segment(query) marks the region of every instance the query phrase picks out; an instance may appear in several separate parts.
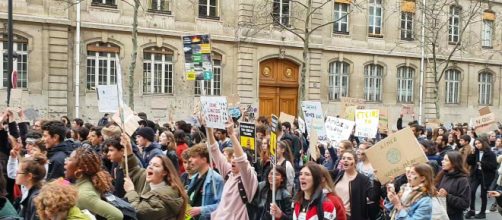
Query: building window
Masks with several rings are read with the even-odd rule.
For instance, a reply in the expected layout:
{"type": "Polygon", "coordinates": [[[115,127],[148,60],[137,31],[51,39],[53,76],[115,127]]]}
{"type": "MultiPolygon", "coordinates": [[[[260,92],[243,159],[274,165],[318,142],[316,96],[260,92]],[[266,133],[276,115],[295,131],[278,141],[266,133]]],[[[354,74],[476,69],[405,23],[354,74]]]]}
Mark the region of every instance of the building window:
{"type": "Polygon", "coordinates": [[[114,0],[92,0],[92,1],[91,5],[96,6],[112,7],[116,7],[116,1],[114,0]]]}
{"type": "Polygon", "coordinates": [[[446,104],[458,104],[460,100],[460,80],[461,74],[459,70],[451,69],[446,71],[445,79],[446,81],[446,104]]]}
{"type": "Polygon", "coordinates": [[[382,0],[369,0],[369,27],[368,32],[370,36],[377,36],[381,35],[382,27],[383,10],[382,5],[382,0]]]}
{"type": "Polygon", "coordinates": [[[329,100],[340,100],[341,97],[347,97],[349,90],[349,67],[350,67],[348,63],[338,61],[330,63],[329,72],[329,100]]]}
{"type": "Polygon", "coordinates": [[[100,42],[87,45],[87,90],[95,90],[98,85],[111,85],[116,84],[117,77],[116,62],[116,56],[119,52],[119,47],[110,43],[104,43],[100,42]]]}
{"type": "Polygon", "coordinates": [[[334,33],[348,34],[349,32],[349,11],[350,5],[348,4],[335,2],[334,7],[335,7],[334,14],[334,19],[335,19],[334,23],[334,27],[333,29],[334,33]]]}
{"type": "Polygon", "coordinates": [[[460,18],[461,8],[457,6],[453,6],[450,8],[449,25],[449,42],[452,43],[458,43],[460,38],[460,18]]]}
{"type": "Polygon", "coordinates": [[[272,17],[275,23],[278,23],[287,26],[289,25],[290,11],[290,0],[274,0],[273,3],[272,17]]]}
{"type": "Polygon", "coordinates": [[[483,20],[483,24],[482,41],[482,47],[491,48],[492,48],[493,28],[493,24],[495,23],[491,20],[483,20]]]}
{"type": "Polygon", "coordinates": [[[169,4],[169,0],[148,0],[149,10],[147,11],[151,12],[162,13],[168,14],[172,14],[171,13],[169,9],[170,5],[169,4]]]}
{"type": "Polygon", "coordinates": [[[173,69],[173,52],[167,48],[151,47],[144,50],[143,73],[143,92],[149,94],[173,94],[173,80],[174,76],[173,69]]]}
{"type": "Polygon", "coordinates": [[[491,73],[485,72],[481,72],[478,77],[479,87],[479,104],[482,105],[491,105],[492,103],[493,80],[493,76],[491,73]]]}
{"type": "Polygon", "coordinates": [[[401,12],[401,40],[413,40],[414,38],[414,33],[413,28],[414,30],[414,25],[413,20],[414,14],[410,12],[401,12]]]}
{"type": "Polygon", "coordinates": [[[415,70],[413,68],[409,67],[399,67],[397,73],[397,95],[398,102],[406,103],[410,103],[413,102],[414,81],[413,80],[415,74],[415,70]]]}
{"type": "MultiPolygon", "coordinates": [[[[213,61],[213,79],[211,80],[204,80],[204,85],[203,85],[206,92],[206,95],[212,95],[217,96],[221,95],[222,65],[222,56],[218,54],[213,53],[212,55],[213,61]]],[[[195,82],[195,94],[198,95],[202,95],[200,81],[198,80],[196,81],[195,82]]]]}
{"type": "MultiPolygon", "coordinates": [[[[17,35],[13,35],[14,42],[13,47],[14,55],[13,66],[13,70],[17,71],[18,78],[17,83],[17,88],[27,88],[28,76],[28,41],[27,39],[17,35]]],[[[3,69],[2,73],[3,75],[3,79],[1,83],[0,88],[8,87],[9,74],[8,71],[8,58],[7,54],[8,46],[8,39],[6,34],[2,36],[2,44],[0,44],[0,51],[3,51],[3,59],[0,60],[3,63],[0,65],[3,69]]]]}
{"type": "Polygon", "coordinates": [[[199,0],[199,17],[202,18],[219,19],[218,0],[199,0]]]}
{"type": "Polygon", "coordinates": [[[374,64],[370,64],[365,66],[365,79],[364,96],[366,100],[366,101],[373,102],[378,102],[382,101],[381,96],[382,98],[382,93],[383,67],[380,65],[374,64]]]}

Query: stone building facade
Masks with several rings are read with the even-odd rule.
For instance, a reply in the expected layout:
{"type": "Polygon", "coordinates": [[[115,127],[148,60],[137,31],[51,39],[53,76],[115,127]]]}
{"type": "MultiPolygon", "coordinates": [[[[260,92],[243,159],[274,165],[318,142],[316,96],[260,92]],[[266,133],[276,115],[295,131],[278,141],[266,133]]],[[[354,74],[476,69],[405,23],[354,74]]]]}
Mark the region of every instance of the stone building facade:
{"type": "MultiPolygon", "coordinates": [[[[398,117],[402,104],[413,104],[417,113],[420,94],[420,43],[418,39],[407,39],[406,27],[416,35],[420,30],[420,11],[413,9],[411,14],[412,22],[402,13],[409,11],[410,0],[373,0],[363,1],[335,0],[317,10],[312,17],[312,26],[322,25],[347,12],[347,18],[321,28],[310,37],[310,62],[308,74],[304,80],[299,75],[303,58],[303,43],[298,36],[271,24],[253,32],[244,24],[253,22],[260,10],[270,10],[273,18],[292,27],[298,26],[293,19],[298,7],[285,0],[256,1],[252,0],[141,0],[142,4],[139,15],[138,59],[134,77],[135,111],[143,111],[163,123],[171,111],[176,118],[189,117],[193,106],[193,101],[199,91],[194,81],[187,81],[184,72],[184,57],[181,36],[193,34],[211,34],[215,79],[205,85],[210,95],[239,96],[242,104],[251,104],[269,112],[284,109],[299,102],[293,88],[297,88],[300,81],[306,81],[306,100],[320,100],[328,115],[339,115],[341,103],[339,97],[344,96],[367,99],[367,107],[388,107],[391,129],[398,117]],[[264,71],[285,71],[281,79],[268,79],[264,71]],[[275,90],[279,99],[268,102],[265,96],[267,89],[275,90]],[[269,63],[280,69],[269,69],[269,63]]],[[[38,109],[42,115],[54,118],[64,115],[75,116],[75,47],[76,7],[63,1],[49,0],[15,0],[14,5],[14,31],[16,35],[17,69],[21,76],[24,106],[38,109]]],[[[477,114],[480,107],[488,105],[495,113],[501,113],[502,65],[502,29],[496,13],[502,11],[502,1],[489,1],[480,6],[480,11],[464,36],[474,43],[462,53],[455,54],[452,59],[451,69],[441,81],[439,93],[441,120],[445,122],[467,121],[477,114]],[[490,34],[490,46],[485,42],[490,34]],[[485,25],[491,25],[489,31],[485,25]]],[[[120,57],[121,67],[126,85],[132,47],[131,36],[134,9],[127,2],[116,0],[86,0],[81,2],[81,23],[79,95],[81,117],[85,120],[97,121],[101,115],[97,110],[95,86],[99,84],[113,84],[116,80],[115,53],[120,57]]],[[[431,103],[431,72],[427,71],[424,86],[424,103],[431,103]]],[[[6,33],[7,2],[2,0],[0,6],[1,32],[6,33]]],[[[442,44],[447,49],[450,35],[445,28],[442,44]]],[[[444,23],[455,25],[455,18],[444,15],[444,23]]],[[[5,98],[5,79],[0,94],[5,98]]],[[[314,0],[314,7],[325,1],[314,0]]],[[[3,38],[5,50],[7,37],[3,38]]]]}

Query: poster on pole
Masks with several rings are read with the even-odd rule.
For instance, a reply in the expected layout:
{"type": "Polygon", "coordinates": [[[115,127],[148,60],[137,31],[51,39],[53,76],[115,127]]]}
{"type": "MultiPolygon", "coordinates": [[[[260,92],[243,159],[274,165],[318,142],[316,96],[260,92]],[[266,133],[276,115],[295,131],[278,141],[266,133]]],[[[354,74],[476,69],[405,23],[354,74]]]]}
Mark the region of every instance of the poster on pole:
{"type": "Polygon", "coordinates": [[[428,160],[421,146],[418,142],[410,128],[405,128],[393,134],[379,142],[365,152],[374,169],[377,170],[376,174],[380,182],[385,183],[389,181],[393,178],[405,173],[406,168],[418,163],[426,163],[428,160]]]}
{"type": "Polygon", "coordinates": [[[200,99],[203,113],[204,113],[205,120],[207,124],[207,127],[211,128],[226,129],[225,124],[228,120],[227,103],[226,97],[218,96],[201,96],[200,99]]]}
{"type": "Polygon", "coordinates": [[[211,55],[211,49],[210,36],[208,35],[191,35],[182,37],[184,54],[185,60],[185,68],[186,79],[191,81],[198,80],[213,80],[213,67],[211,55]]]}
{"type": "Polygon", "coordinates": [[[356,110],[355,113],[355,121],[356,125],[355,136],[361,137],[374,138],[375,138],[378,131],[379,123],[379,110],[375,109],[370,109],[368,110],[356,110]]]}
{"type": "Polygon", "coordinates": [[[343,140],[348,140],[352,132],[355,125],[355,122],[344,119],[328,116],[326,121],[325,124],[327,136],[330,141],[338,143],[342,141],[343,140]]]}
{"type": "Polygon", "coordinates": [[[414,106],[412,105],[402,104],[401,110],[400,114],[403,115],[415,115],[414,108],[414,106]]]}
{"type": "Polygon", "coordinates": [[[119,109],[118,92],[117,85],[98,85],[96,89],[98,102],[98,108],[99,112],[104,113],[114,113],[118,111],[119,109]]]}
{"type": "Polygon", "coordinates": [[[139,126],[139,125],[138,121],[143,120],[136,115],[135,115],[133,111],[130,107],[126,106],[125,106],[123,110],[124,111],[118,111],[112,116],[112,120],[118,124],[125,132],[127,135],[132,136],[139,126]],[[119,115],[123,113],[124,114],[123,118],[121,115],[119,115]],[[124,120],[124,122],[122,122],[122,117],[124,120]]]}
{"type": "Polygon", "coordinates": [[[388,131],[388,108],[384,107],[380,108],[379,109],[379,130],[382,131],[388,131]]]}
{"type": "Polygon", "coordinates": [[[305,122],[302,118],[298,117],[298,125],[300,130],[304,135],[306,132],[306,126],[305,122]]]}
{"type": "Polygon", "coordinates": [[[240,143],[243,148],[248,150],[248,152],[252,154],[253,158],[254,157],[255,149],[255,145],[256,141],[255,137],[256,133],[255,128],[255,124],[251,123],[240,123],[240,143]]]}
{"type": "Polygon", "coordinates": [[[10,107],[15,108],[22,108],[22,88],[13,88],[12,90],[11,88],[10,106],[10,107]]]}
{"type": "Polygon", "coordinates": [[[271,116],[271,121],[272,131],[277,132],[277,129],[279,125],[279,120],[277,116],[273,114],[271,116]]]}
{"type": "Polygon", "coordinates": [[[312,129],[316,129],[316,132],[319,137],[319,141],[321,142],[325,142],[327,141],[327,137],[324,124],[323,122],[324,120],[324,115],[322,109],[321,103],[317,101],[302,101],[302,105],[301,103],[303,114],[304,112],[304,117],[306,124],[307,131],[312,134],[312,129]],[[315,124],[313,123],[315,119],[320,120],[320,123],[315,124]]]}
{"type": "Polygon", "coordinates": [[[276,151],[277,147],[277,134],[273,131],[271,132],[270,133],[270,152],[269,152],[271,156],[275,156],[276,151]]]}
{"type": "MultiPolygon", "coordinates": [[[[316,129],[312,129],[310,134],[309,135],[309,139],[310,143],[309,148],[309,154],[310,156],[314,161],[321,157],[320,156],[320,151],[318,147],[319,140],[319,136],[316,129]]],[[[313,120],[314,126],[323,122],[318,119],[313,120]]]]}
{"type": "Polygon", "coordinates": [[[341,107],[341,111],[340,116],[348,120],[354,121],[354,116],[355,112],[353,112],[357,109],[364,109],[365,107],[365,99],[346,97],[341,97],[340,99],[342,104],[341,107]]]}

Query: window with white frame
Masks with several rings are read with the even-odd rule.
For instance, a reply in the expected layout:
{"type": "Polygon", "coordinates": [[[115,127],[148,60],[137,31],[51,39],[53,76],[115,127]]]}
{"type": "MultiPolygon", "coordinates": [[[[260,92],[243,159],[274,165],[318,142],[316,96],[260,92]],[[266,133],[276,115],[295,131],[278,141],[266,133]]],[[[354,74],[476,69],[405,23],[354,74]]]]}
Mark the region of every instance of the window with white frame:
{"type": "Polygon", "coordinates": [[[409,103],[413,102],[414,82],[413,78],[414,80],[415,71],[413,68],[409,67],[399,67],[397,71],[397,101],[403,103],[409,103]]]}
{"type": "Polygon", "coordinates": [[[492,96],[493,90],[493,76],[491,73],[487,72],[483,72],[478,75],[479,88],[479,104],[482,105],[492,105],[492,100],[493,94],[492,96]]]}
{"type": "Polygon", "coordinates": [[[219,4],[218,0],[199,0],[199,17],[204,18],[208,18],[219,19],[219,11],[218,6],[219,8],[219,4]]]}
{"type": "MultiPolygon", "coordinates": [[[[13,35],[14,39],[13,49],[14,53],[13,66],[13,70],[16,71],[18,76],[17,85],[18,88],[27,88],[28,76],[28,41],[27,39],[17,35],[13,35]]],[[[8,48],[7,35],[3,35],[2,38],[2,44],[0,44],[0,51],[3,51],[3,59],[0,60],[3,63],[0,65],[3,69],[2,74],[3,75],[3,79],[1,83],[0,88],[8,87],[9,78],[8,67],[8,59],[7,52],[8,48]]]]}
{"type": "Polygon", "coordinates": [[[173,69],[173,52],[166,48],[153,47],[149,47],[144,50],[143,67],[143,92],[146,94],[173,94],[173,80],[174,76],[173,69]]]}
{"type": "Polygon", "coordinates": [[[456,104],[460,103],[460,90],[461,74],[459,70],[454,69],[450,69],[446,71],[445,75],[446,87],[445,86],[446,92],[446,104],[456,104]]]}
{"type": "Polygon", "coordinates": [[[483,24],[482,41],[482,46],[485,47],[491,48],[492,47],[493,29],[494,22],[491,20],[483,20],[483,24]]]}
{"type": "Polygon", "coordinates": [[[368,32],[370,36],[373,35],[381,35],[382,29],[383,20],[383,15],[382,0],[369,0],[369,7],[368,5],[369,13],[369,23],[368,32]]]}
{"type": "Polygon", "coordinates": [[[460,38],[460,20],[461,8],[458,6],[453,6],[450,8],[449,21],[449,42],[451,43],[455,43],[459,42],[460,38]]]}
{"type": "Polygon", "coordinates": [[[280,23],[280,24],[288,26],[289,25],[290,11],[290,1],[292,0],[274,0],[273,3],[272,17],[275,23],[280,23]]]}
{"type": "Polygon", "coordinates": [[[371,102],[378,102],[382,101],[382,94],[383,68],[381,65],[375,64],[370,64],[365,66],[364,81],[365,79],[364,94],[365,100],[371,102]]]}
{"type": "Polygon", "coordinates": [[[350,65],[346,62],[337,61],[330,63],[329,69],[329,100],[333,101],[336,100],[340,100],[341,97],[347,97],[349,90],[349,70],[350,65]]]}
{"type": "Polygon", "coordinates": [[[98,85],[111,85],[116,84],[117,80],[116,59],[115,55],[119,53],[119,47],[115,45],[110,43],[105,43],[99,42],[87,45],[87,90],[95,90],[98,85]]]}
{"type": "Polygon", "coordinates": [[[96,5],[100,6],[98,5],[105,6],[116,6],[116,1],[114,0],[92,0],[92,5],[96,5]]]}
{"type": "Polygon", "coordinates": [[[169,9],[170,5],[169,4],[169,0],[148,0],[149,11],[152,12],[158,12],[171,14],[169,9]]]}
{"type": "Polygon", "coordinates": [[[413,40],[414,38],[414,25],[413,21],[414,13],[408,12],[401,12],[401,40],[413,40]]]}
{"type": "Polygon", "coordinates": [[[213,53],[212,55],[213,63],[213,79],[211,80],[204,80],[203,87],[201,89],[201,85],[199,80],[195,81],[195,94],[198,95],[202,95],[202,89],[204,89],[206,93],[206,95],[212,95],[217,96],[221,95],[221,91],[222,71],[222,60],[221,55],[213,53]]]}
{"type": "Polygon", "coordinates": [[[335,2],[334,7],[335,7],[334,14],[334,23],[333,32],[335,33],[348,34],[349,32],[349,13],[350,5],[345,3],[341,3],[335,2]]]}

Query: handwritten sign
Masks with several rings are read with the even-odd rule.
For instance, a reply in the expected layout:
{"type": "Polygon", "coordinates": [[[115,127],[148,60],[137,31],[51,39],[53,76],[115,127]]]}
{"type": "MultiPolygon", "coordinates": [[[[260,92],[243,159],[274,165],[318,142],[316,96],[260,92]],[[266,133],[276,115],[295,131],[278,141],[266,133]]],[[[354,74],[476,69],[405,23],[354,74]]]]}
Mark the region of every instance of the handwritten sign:
{"type": "Polygon", "coordinates": [[[283,112],[281,112],[279,118],[280,121],[283,122],[288,122],[292,125],[294,123],[295,119],[295,117],[291,115],[287,114],[283,112]]]}
{"type": "Polygon", "coordinates": [[[206,123],[208,128],[214,128],[225,129],[225,124],[228,120],[227,104],[226,97],[216,96],[202,96],[200,99],[206,123]]]}
{"type": "Polygon", "coordinates": [[[355,115],[355,121],[356,125],[355,136],[361,137],[374,138],[375,138],[378,131],[379,121],[379,110],[375,110],[373,109],[371,110],[356,110],[355,115]]]}
{"type": "MultiPolygon", "coordinates": [[[[318,160],[316,159],[320,158],[320,151],[318,147],[319,139],[319,137],[316,129],[312,129],[311,133],[309,134],[310,140],[309,152],[310,156],[313,160],[318,160]]],[[[317,119],[314,119],[313,123],[314,125],[323,124],[321,120],[317,119]]]]}
{"type": "Polygon", "coordinates": [[[487,106],[484,107],[478,110],[481,117],[482,116],[492,113],[491,112],[491,111],[489,107],[487,106]]]}
{"type": "Polygon", "coordinates": [[[484,133],[489,131],[491,126],[491,125],[495,123],[495,115],[494,113],[490,113],[485,115],[484,115],[474,118],[471,119],[470,122],[471,127],[473,127],[477,133],[484,133]]]}
{"type": "Polygon", "coordinates": [[[427,162],[428,160],[421,146],[418,142],[410,128],[406,128],[397,132],[382,140],[365,152],[374,169],[378,171],[376,174],[380,182],[385,183],[389,181],[394,177],[398,176],[405,173],[406,167],[412,166],[414,164],[427,162]]]}
{"type": "Polygon", "coordinates": [[[117,85],[98,85],[96,89],[98,102],[98,108],[99,112],[105,112],[103,113],[112,112],[117,112],[119,108],[118,93],[117,85]]]}
{"type": "Polygon", "coordinates": [[[298,123],[300,131],[304,134],[306,133],[306,126],[305,122],[302,118],[298,117],[298,123]]]}
{"type": "Polygon", "coordinates": [[[342,106],[341,111],[341,117],[346,119],[349,120],[354,121],[355,117],[354,119],[355,110],[358,109],[363,109],[365,108],[364,103],[365,105],[365,99],[346,97],[341,97],[342,106]]]}
{"type": "Polygon", "coordinates": [[[351,134],[355,124],[355,123],[356,122],[343,119],[330,116],[328,116],[326,121],[325,124],[327,136],[330,141],[333,141],[338,143],[342,141],[343,140],[348,140],[351,134]]]}
{"type": "Polygon", "coordinates": [[[142,120],[136,115],[134,113],[130,107],[126,106],[125,106],[123,111],[119,111],[118,111],[112,116],[112,120],[116,122],[125,132],[127,135],[132,136],[139,126],[138,121],[142,120]],[[124,114],[124,123],[122,123],[120,115],[123,112],[124,114]]]}
{"type": "Polygon", "coordinates": [[[312,129],[316,129],[316,132],[319,137],[319,141],[323,142],[327,141],[327,137],[324,125],[324,123],[319,123],[318,124],[314,126],[313,120],[317,119],[322,121],[321,122],[324,120],[324,115],[322,109],[321,103],[320,102],[310,101],[303,101],[301,105],[302,105],[302,110],[304,114],[304,118],[306,123],[307,132],[312,133],[312,129]]]}
{"type": "Polygon", "coordinates": [[[278,129],[277,129],[279,125],[279,120],[277,116],[272,114],[271,117],[271,121],[272,131],[277,132],[278,129]]]}
{"type": "Polygon", "coordinates": [[[415,114],[413,105],[409,105],[403,104],[401,110],[401,114],[404,115],[413,115],[415,114]]]}
{"type": "Polygon", "coordinates": [[[381,131],[388,130],[388,108],[379,108],[379,128],[381,131]]]}

